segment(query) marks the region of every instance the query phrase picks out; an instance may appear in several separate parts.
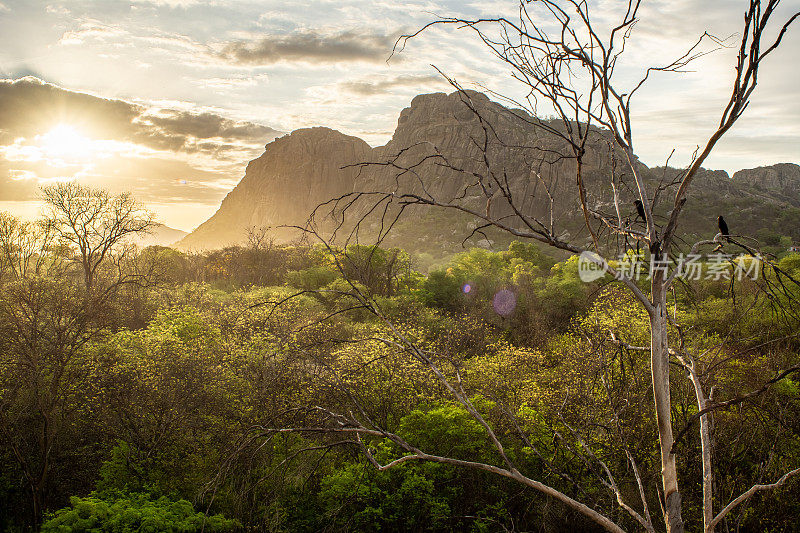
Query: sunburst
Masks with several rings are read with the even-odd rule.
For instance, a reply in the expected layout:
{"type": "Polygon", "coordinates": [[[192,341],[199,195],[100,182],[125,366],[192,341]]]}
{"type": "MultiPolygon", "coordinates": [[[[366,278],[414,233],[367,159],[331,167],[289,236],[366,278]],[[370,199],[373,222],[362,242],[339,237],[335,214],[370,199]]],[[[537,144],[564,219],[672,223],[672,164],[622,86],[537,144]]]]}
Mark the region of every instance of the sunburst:
{"type": "Polygon", "coordinates": [[[84,159],[88,158],[92,154],[93,148],[93,141],[82,135],[77,129],[70,125],[66,124],[58,124],[46,133],[38,137],[37,143],[45,153],[48,158],[55,158],[75,160],[84,159]]]}

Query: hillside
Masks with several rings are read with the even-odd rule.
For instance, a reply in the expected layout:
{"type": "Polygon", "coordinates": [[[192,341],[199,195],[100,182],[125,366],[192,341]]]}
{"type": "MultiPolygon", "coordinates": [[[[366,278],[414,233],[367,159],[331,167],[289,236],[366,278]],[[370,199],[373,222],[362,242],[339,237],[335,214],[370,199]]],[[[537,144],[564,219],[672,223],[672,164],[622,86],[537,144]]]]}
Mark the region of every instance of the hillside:
{"type": "MultiPolygon", "coordinates": [[[[318,127],[298,130],[270,142],[261,156],[248,164],[244,178],[224,199],[218,211],[179,243],[179,247],[193,250],[212,249],[244,241],[249,228],[290,224],[303,224],[314,207],[327,200],[352,190],[357,170],[340,168],[346,165],[364,160],[369,156],[370,146],[362,140],[327,128],[318,127]]],[[[290,238],[292,231],[275,229],[279,237],[290,238]]]]}
{"type": "Polygon", "coordinates": [[[142,234],[137,234],[133,239],[133,243],[140,247],[155,246],[170,246],[174,244],[187,236],[187,232],[170,227],[163,224],[158,224],[146,233],[142,234]]]}

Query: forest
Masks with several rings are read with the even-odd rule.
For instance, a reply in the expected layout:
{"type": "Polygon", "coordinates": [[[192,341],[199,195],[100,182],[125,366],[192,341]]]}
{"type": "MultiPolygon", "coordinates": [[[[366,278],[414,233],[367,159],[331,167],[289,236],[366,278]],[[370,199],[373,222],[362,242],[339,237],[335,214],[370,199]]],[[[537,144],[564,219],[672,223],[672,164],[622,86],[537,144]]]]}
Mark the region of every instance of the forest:
{"type": "MultiPolygon", "coordinates": [[[[63,183],[42,190],[49,209],[43,219],[27,223],[4,213],[0,219],[0,462],[0,528],[4,531],[543,531],[596,530],[600,527],[571,506],[497,471],[507,461],[527,476],[599,510],[627,529],[641,528],[630,509],[653,529],[650,513],[663,505],[648,345],[650,336],[647,312],[608,274],[588,283],[581,280],[578,257],[557,260],[535,243],[513,242],[504,251],[469,248],[420,273],[413,257],[398,248],[305,242],[278,246],[264,231],[252,231],[247,244],[194,255],[155,245],[141,250],[124,243],[127,235],[147,230],[152,221],[132,197],[63,183]],[[409,448],[423,454],[407,461],[409,448]]],[[[741,494],[747,496],[718,522],[725,531],[792,531],[798,528],[800,484],[790,476],[800,466],[800,344],[796,301],[800,296],[800,254],[786,254],[765,262],[760,276],[737,276],[735,260],[716,268],[706,258],[700,271],[718,274],[676,284],[667,300],[674,318],[669,334],[681,343],[671,375],[671,405],[687,530],[702,524],[701,454],[696,394],[689,370],[678,363],[693,354],[691,369],[715,403],[709,418],[713,431],[714,492],[718,509],[741,494]]]]}
{"type": "MultiPolygon", "coordinates": [[[[658,44],[664,13],[637,0],[614,3],[574,0],[522,0],[509,14],[438,16],[412,33],[393,35],[392,57],[431,33],[466,34],[506,72],[499,90],[472,91],[434,65],[454,93],[417,96],[400,115],[395,136],[382,148],[326,128],[302,128],[267,145],[214,216],[173,247],[135,245],[157,227],[151,199],[92,185],[82,170],[68,180],[59,172],[38,182],[39,219],[0,215],[0,531],[17,532],[541,531],[800,532],[800,255],[797,251],[800,168],[790,163],[741,170],[738,179],[707,169],[726,142],[747,142],[753,160],[763,138],[791,145],[790,128],[723,140],[749,108],[760,81],[776,81],[764,65],[773,59],[800,11],[777,0],[747,0],[736,32],[725,38],[704,30],[664,64],[637,49],[634,68],[622,58],[643,15],[658,44]],[[664,166],[646,166],[639,158],[642,109],[670,114],[670,99],[684,87],[662,76],[681,77],[717,51],[725,59],[724,91],[714,84],[722,68],[699,68],[713,98],[650,123],[648,135],[658,137],[664,166]],[[674,137],[660,135],[674,117],[693,145],[672,164],[674,137]],[[274,219],[282,211],[300,219],[274,219]]],[[[162,108],[148,119],[158,143],[201,150],[203,139],[164,134],[170,122],[162,108]]],[[[62,154],[79,147],[69,129],[55,127],[54,149],[62,154]]],[[[243,125],[202,114],[217,125],[204,131],[242,133],[243,125]]],[[[771,97],[765,103],[791,117],[790,98],[771,97]]],[[[129,126],[145,119],[123,103],[129,126]]],[[[199,57],[225,45],[189,47],[199,57]]],[[[29,180],[33,172],[11,170],[11,180],[29,180]]],[[[175,210],[181,196],[161,183],[175,210]]],[[[15,157],[39,157],[34,151],[14,148],[15,157]]],[[[181,177],[173,187],[196,187],[181,177]]]]}

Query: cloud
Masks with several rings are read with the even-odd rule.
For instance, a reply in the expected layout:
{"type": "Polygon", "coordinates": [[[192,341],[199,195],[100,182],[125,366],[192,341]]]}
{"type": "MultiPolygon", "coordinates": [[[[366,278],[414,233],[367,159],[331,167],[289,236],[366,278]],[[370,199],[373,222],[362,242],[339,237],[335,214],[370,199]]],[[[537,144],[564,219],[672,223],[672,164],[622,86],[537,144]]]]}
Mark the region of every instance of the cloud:
{"type": "Polygon", "coordinates": [[[67,90],[31,77],[14,80],[0,80],[0,143],[8,144],[18,137],[30,138],[46,132],[60,123],[70,124],[87,137],[98,139],[110,139],[138,143],[152,149],[191,153],[202,151],[218,154],[222,151],[261,146],[276,137],[280,132],[270,127],[245,121],[236,121],[210,112],[165,108],[153,108],[123,100],[109,99],[67,90]]]}
{"type": "Polygon", "coordinates": [[[362,62],[380,63],[386,60],[390,54],[396,39],[396,35],[362,32],[351,30],[333,34],[324,34],[313,31],[303,31],[285,35],[268,36],[254,42],[241,40],[224,44],[217,55],[226,61],[234,64],[257,65],[267,65],[287,61],[298,61],[315,63],[362,62]]]}
{"type": "Polygon", "coordinates": [[[442,87],[449,84],[441,77],[432,75],[418,75],[408,74],[398,76],[356,80],[342,82],[338,84],[338,88],[343,91],[364,96],[370,96],[388,93],[397,88],[422,89],[429,89],[432,87],[442,87]]]}
{"type": "Polygon", "coordinates": [[[159,111],[164,114],[141,117],[142,121],[164,131],[179,135],[192,136],[201,139],[209,139],[218,138],[251,141],[255,139],[262,140],[275,137],[278,132],[271,128],[250,122],[237,122],[209,112],[197,113],[176,110],[166,109],[159,111]]]}
{"type": "Polygon", "coordinates": [[[103,40],[123,37],[129,35],[129,33],[117,26],[102,23],[95,20],[88,20],[80,24],[80,29],[65,32],[59,40],[59,44],[66,45],[80,45],[91,39],[99,40],[103,40]]]}
{"type": "Polygon", "coordinates": [[[4,201],[24,201],[36,199],[39,194],[39,187],[55,181],[77,179],[83,184],[108,189],[115,193],[128,191],[138,198],[147,202],[187,202],[218,203],[240,178],[240,169],[235,165],[208,170],[199,168],[192,162],[169,157],[145,154],[120,157],[99,158],[87,163],[66,167],[55,167],[44,161],[11,161],[0,159],[0,176],[7,176],[0,180],[0,198],[4,201]]]}
{"type": "Polygon", "coordinates": [[[196,87],[207,88],[218,91],[229,91],[249,87],[253,87],[257,86],[261,83],[269,82],[269,76],[266,73],[242,75],[231,77],[220,77],[204,78],[190,81],[196,87]]]}
{"type": "MultiPolygon", "coordinates": [[[[156,6],[165,6],[171,8],[185,8],[199,4],[202,0],[133,0],[133,4],[150,4],[156,6]]],[[[213,2],[208,2],[208,4],[213,4],[213,2]]]]}
{"type": "Polygon", "coordinates": [[[32,77],[15,80],[0,80],[0,201],[30,201],[37,197],[39,186],[56,180],[79,179],[85,184],[106,188],[116,192],[127,190],[148,201],[215,204],[239,180],[245,162],[260,154],[264,145],[279,134],[277,130],[254,122],[233,120],[209,110],[200,110],[180,102],[140,103],[105,98],[64,89],[32,77]],[[52,144],[48,137],[54,136],[55,127],[62,124],[78,136],[67,139],[67,144],[52,144]]]}

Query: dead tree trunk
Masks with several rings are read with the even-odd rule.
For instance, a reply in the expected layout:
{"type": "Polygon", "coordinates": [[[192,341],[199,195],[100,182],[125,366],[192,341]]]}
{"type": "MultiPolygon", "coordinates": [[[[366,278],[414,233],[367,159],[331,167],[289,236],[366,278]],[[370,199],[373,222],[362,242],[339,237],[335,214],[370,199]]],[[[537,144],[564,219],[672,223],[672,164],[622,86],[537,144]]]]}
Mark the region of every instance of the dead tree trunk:
{"type": "Polygon", "coordinates": [[[653,300],[653,308],[649,311],[651,339],[651,366],[654,400],[660,447],[662,470],[662,480],[664,499],[665,522],[669,533],[682,533],[684,529],[681,513],[681,496],[679,491],[675,455],[671,452],[674,440],[671,416],[669,353],[668,328],[667,287],[662,274],[654,273],[651,284],[651,293],[653,300]]]}

